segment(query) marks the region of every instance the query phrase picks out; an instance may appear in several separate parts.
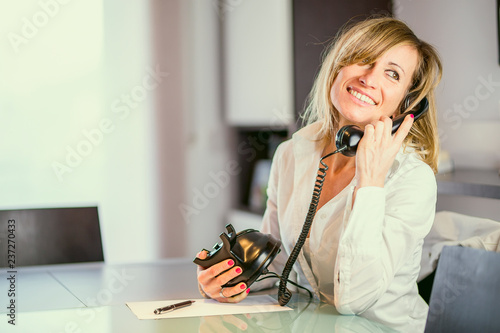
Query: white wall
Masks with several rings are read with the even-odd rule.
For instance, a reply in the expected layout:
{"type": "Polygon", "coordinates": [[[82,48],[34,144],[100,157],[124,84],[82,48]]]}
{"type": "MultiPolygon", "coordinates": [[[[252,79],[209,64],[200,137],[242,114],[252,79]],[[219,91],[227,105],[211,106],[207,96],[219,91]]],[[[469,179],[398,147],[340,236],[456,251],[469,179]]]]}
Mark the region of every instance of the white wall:
{"type": "Polygon", "coordinates": [[[2,36],[15,36],[0,42],[0,70],[2,74],[0,108],[0,208],[61,207],[87,205],[99,205],[106,261],[111,262],[148,261],[166,257],[193,257],[202,247],[210,247],[223,229],[235,179],[228,169],[233,164],[228,154],[230,143],[221,108],[219,25],[223,19],[216,1],[197,0],[103,1],[32,0],[0,5],[0,32],[2,36]]]}
{"type": "Polygon", "coordinates": [[[2,36],[11,35],[10,42],[3,38],[1,54],[2,92],[0,131],[1,163],[0,204],[2,208],[56,207],[65,206],[98,205],[106,259],[111,262],[140,260],[154,258],[158,240],[154,234],[156,205],[151,175],[153,165],[150,103],[152,92],[140,96],[143,77],[148,75],[146,68],[153,65],[150,61],[148,18],[148,7],[138,2],[122,5],[120,1],[107,1],[104,7],[101,0],[82,1],[27,1],[2,5],[2,36]],[[129,115],[113,112],[124,105],[120,98],[129,94],[136,107],[129,115]]]}
{"type": "MultiPolygon", "coordinates": [[[[178,207],[187,200],[186,169],[187,130],[184,119],[186,111],[185,98],[191,98],[192,85],[197,85],[197,110],[215,112],[217,104],[208,102],[203,106],[203,99],[218,94],[218,84],[204,92],[194,72],[190,72],[191,80],[186,79],[186,69],[197,55],[185,56],[194,46],[187,39],[186,33],[199,17],[186,1],[130,1],[106,0],[66,1],[60,0],[46,1],[31,0],[0,5],[0,34],[7,37],[0,42],[0,90],[0,209],[15,208],[98,205],[107,262],[147,261],[162,257],[189,256],[186,224],[178,207]]],[[[199,25],[189,33],[200,42],[206,33],[213,38],[215,28],[211,22],[208,27],[199,25]]],[[[205,131],[193,142],[208,144],[207,138],[218,128],[199,121],[197,126],[205,131]]],[[[212,65],[217,45],[207,45],[205,49],[195,50],[209,59],[208,67],[212,65]]],[[[221,142],[213,142],[203,148],[206,154],[195,160],[211,167],[209,151],[221,142]]],[[[192,188],[205,181],[196,177],[188,182],[192,188]]],[[[215,5],[206,12],[209,17],[217,17],[215,5]]],[[[223,224],[217,218],[209,219],[204,228],[211,223],[223,224]]],[[[200,70],[205,65],[198,63],[193,70],[200,70]]],[[[212,84],[209,77],[205,83],[212,84]]],[[[199,118],[192,114],[191,120],[199,118]]]]}
{"type": "Polygon", "coordinates": [[[220,46],[220,27],[228,16],[240,9],[237,5],[240,1],[232,2],[235,6],[230,5],[227,1],[219,4],[215,1],[193,0],[186,3],[186,9],[189,13],[186,17],[186,87],[185,91],[186,109],[187,158],[186,195],[179,208],[182,212],[182,220],[178,222],[187,224],[188,241],[186,253],[193,257],[203,248],[210,248],[216,241],[220,241],[218,235],[225,230],[226,218],[229,209],[238,169],[234,169],[235,163],[230,154],[232,144],[222,109],[221,74],[222,58],[220,46]]]}
{"type": "Polygon", "coordinates": [[[491,169],[500,167],[500,73],[499,56],[497,36],[497,9],[495,0],[472,1],[468,0],[395,0],[394,11],[397,17],[407,22],[420,38],[434,45],[441,55],[444,68],[443,80],[438,92],[439,123],[442,148],[449,151],[457,167],[491,169]]]}

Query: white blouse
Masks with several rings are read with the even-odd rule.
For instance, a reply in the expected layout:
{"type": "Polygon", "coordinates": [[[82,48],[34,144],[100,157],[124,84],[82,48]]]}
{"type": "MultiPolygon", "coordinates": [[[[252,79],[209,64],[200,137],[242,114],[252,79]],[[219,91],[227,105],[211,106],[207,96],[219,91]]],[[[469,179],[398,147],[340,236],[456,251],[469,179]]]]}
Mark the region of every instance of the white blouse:
{"type": "MultiPolygon", "coordinates": [[[[353,192],[356,185],[355,179],[338,194],[317,211],[311,229],[307,253],[309,260],[301,252],[289,278],[312,290],[323,301],[334,305],[340,314],[360,315],[401,331],[423,332],[428,309],[426,304],[418,293],[416,281],[419,272],[423,241],[433,223],[436,200],[436,180],[431,168],[419,159],[416,153],[400,150],[386,179],[384,188],[376,187],[365,187],[358,189],[354,205],[351,210],[353,192]]],[[[317,139],[319,124],[315,123],[296,132],[292,138],[279,146],[274,156],[267,193],[268,199],[261,229],[262,233],[269,233],[282,241],[282,250],[270,266],[270,270],[280,274],[300,234],[309,206],[323,146],[317,139]]],[[[255,285],[261,287],[266,280],[255,285]]]]}

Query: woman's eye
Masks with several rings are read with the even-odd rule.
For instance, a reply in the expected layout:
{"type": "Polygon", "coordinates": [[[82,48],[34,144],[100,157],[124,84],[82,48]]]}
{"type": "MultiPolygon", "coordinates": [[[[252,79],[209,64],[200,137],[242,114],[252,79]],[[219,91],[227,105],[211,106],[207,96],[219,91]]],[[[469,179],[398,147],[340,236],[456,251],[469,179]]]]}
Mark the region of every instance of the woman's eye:
{"type": "Polygon", "coordinates": [[[367,59],[365,59],[358,63],[359,66],[366,66],[373,67],[374,63],[373,62],[369,62],[369,60],[367,59]]]}
{"type": "Polygon", "coordinates": [[[388,73],[388,74],[392,79],[399,80],[400,76],[399,75],[396,71],[390,70],[386,72],[388,73]]]}

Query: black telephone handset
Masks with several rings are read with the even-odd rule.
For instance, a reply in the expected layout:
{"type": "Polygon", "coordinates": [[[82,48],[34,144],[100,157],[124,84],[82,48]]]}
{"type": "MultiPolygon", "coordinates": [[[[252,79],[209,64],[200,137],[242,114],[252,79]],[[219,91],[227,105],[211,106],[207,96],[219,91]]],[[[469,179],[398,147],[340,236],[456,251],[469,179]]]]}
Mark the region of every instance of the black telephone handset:
{"type": "MultiPolygon", "coordinates": [[[[341,152],[343,154],[350,157],[355,156],[357,149],[358,144],[362,137],[364,133],[360,128],[354,125],[348,125],[343,127],[337,132],[335,140],[336,145],[337,149],[342,149],[340,148],[345,147],[341,152]]],[[[412,114],[414,115],[414,121],[418,120],[428,109],[429,105],[427,98],[424,97],[417,106],[415,110],[411,110],[397,117],[393,120],[392,135],[396,132],[407,115],[412,114]]],[[[409,104],[409,99],[407,98],[404,104],[406,108],[409,104]]]]}

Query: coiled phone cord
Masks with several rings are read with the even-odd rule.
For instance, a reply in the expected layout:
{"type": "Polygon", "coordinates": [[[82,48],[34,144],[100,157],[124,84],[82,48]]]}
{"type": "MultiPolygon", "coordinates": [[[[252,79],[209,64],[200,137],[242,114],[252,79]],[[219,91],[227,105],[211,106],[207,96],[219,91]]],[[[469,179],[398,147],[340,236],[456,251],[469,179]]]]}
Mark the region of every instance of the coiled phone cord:
{"type": "Polygon", "coordinates": [[[291,291],[286,286],[289,275],[298,256],[304,244],[307,237],[315,215],[319,201],[328,166],[322,161],[325,159],[348,148],[347,146],[343,146],[335,151],[324,156],[320,160],[320,162],[323,167],[319,167],[309,208],[301,233],[289,257],[281,275],[278,293],[278,301],[281,306],[283,306],[287,304],[292,296],[291,291]]]}

